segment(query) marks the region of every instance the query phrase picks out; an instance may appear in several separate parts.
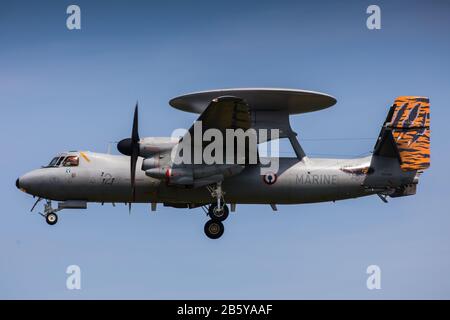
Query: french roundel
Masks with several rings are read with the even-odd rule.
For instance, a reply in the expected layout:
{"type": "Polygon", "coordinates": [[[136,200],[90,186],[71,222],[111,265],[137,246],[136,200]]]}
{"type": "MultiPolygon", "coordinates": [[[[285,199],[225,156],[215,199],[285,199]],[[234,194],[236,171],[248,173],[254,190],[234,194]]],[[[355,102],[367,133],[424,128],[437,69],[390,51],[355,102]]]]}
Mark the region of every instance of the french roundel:
{"type": "Polygon", "coordinates": [[[264,182],[269,185],[271,185],[275,183],[277,179],[277,175],[274,173],[268,173],[263,176],[263,178],[264,182]]]}

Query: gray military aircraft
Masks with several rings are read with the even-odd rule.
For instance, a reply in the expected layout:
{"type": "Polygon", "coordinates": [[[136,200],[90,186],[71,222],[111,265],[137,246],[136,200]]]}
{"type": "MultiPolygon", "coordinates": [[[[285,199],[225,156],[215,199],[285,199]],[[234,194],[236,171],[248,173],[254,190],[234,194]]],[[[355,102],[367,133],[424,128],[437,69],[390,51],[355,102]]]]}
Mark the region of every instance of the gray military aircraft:
{"type": "MultiPolygon", "coordinates": [[[[202,207],[209,217],[204,229],[206,235],[213,240],[221,237],[224,231],[223,221],[229,216],[228,204],[234,212],[237,204],[267,204],[277,211],[277,204],[295,204],[333,201],[377,194],[386,203],[388,197],[401,197],[415,194],[420,174],[430,165],[430,122],[429,101],[426,97],[406,96],[398,97],[390,108],[386,119],[370,156],[353,159],[330,159],[307,157],[289,123],[289,115],[317,111],[336,104],[336,99],[326,94],[301,90],[279,89],[256,89],[252,88],[206,91],[179,96],[169,102],[172,107],[185,111],[201,114],[197,121],[181,138],[171,137],[154,137],[140,138],[138,131],[138,105],[135,109],[131,137],[120,141],[117,146],[120,155],[79,151],[64,152],[55,156],[47,166],[29,172],[17,179],[16,184],[17,188],[37,198],[32,211],[41,200],[45,200],[44,209],[42,215],[51,226],[58,221],[57,212],[64,209],[86,209],[89,202],[104,203],[126,203],[131,210],[131,203],[151,203],[151,210],[155,211],[158,203],[175,208],[191,208],[202,207]],[[197,136],[205,134],[208,129],[216,129],[215,133],[225,133],[229,129],[253,132],[257,144],[277,139],[288,139],[297,157],[260,157],[256,148],[252,148],[251,135],[245,136],[243,149],[232,148],[233,161],[212,162],[201,159],[190,163],[174,161],[182,157],[192,161],[197,150],[204,151],[218,138],[197,141],[197,136]],[[267,171],[267,165],[277,161],[277,170],[267,171]],[[256,152],[256,162],[250,162],[251,154],[256,152]],[[198,131],[195,126],[197,122],[203,124],[198,131]],[[57,208],[52,207],[52,200],[58,202],[57,208]],[[270,130],[271,134],[260,134],[264,130],[270,130]]],[[[211,154],[219,153],[220,147],[211,154]]]]}

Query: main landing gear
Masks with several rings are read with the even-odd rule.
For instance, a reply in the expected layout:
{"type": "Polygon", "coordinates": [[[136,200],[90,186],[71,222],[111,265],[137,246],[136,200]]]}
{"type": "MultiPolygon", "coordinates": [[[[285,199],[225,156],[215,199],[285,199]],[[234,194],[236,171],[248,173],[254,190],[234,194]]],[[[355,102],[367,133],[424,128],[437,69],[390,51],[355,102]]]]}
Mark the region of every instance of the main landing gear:
{"type": "Polygon", "coordinates": [[[204,225],[204,231],[207,237],[211,239],[218,239],[223,235],[224,231],[224,226],[222,222],[228,218],[229,212],[228,206],[224,202],[224,193],[221,187],[221,182],[218,182],[215,187],[208,187],[209,192],[210,190],[211,195],[216,201],[211,204],[208,208],[208,215],[211,219],[204,225]]]}
{"type": "Polygon", "coordinates": [[[207,222],[204,227],[204,231],[207,237],[211,239],[217,239],[221,237],[223,235],[224,231],[224,226],[222,222],[211,219],[212,220],[207,221],[207,222]]]}
{"type": "Polygon", "coordinates": [[[226,220],[229,214],[229,210],[227,205],[225,204],[222,205],[221,208],[216,205],[218,204],[214,203],[210,205],[208,210],[208,214],[211,219],[222,222],[222,221],[226,220]]]}

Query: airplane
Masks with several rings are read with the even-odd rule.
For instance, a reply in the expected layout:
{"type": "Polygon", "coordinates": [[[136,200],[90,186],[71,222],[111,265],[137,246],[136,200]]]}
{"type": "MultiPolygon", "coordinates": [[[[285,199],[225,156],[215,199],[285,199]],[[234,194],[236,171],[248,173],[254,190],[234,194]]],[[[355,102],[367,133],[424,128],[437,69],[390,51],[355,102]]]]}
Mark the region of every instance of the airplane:
{"type": "Polygon", "coordinates": [[[42,216],[50,226],[58,222],[57,212],[66,209],[86,209],[88,203],[126,203],[131,211],[131,203],[150,203],[152,212],[157,210],[157,204],[177,208],[202,208],[209,216],[203,230],[209,239],[219,239],[224,233],[223,223],[238,204],[268,204],[277,212],[279,205],[325,202],[376,195],[384,202],[391,198],[415,195],[420,176],[430,165],[430,107],[428,98],[417,96],[399,96],[389,110],[371,154],[365,157],[344,159],[314,158],[306,155],[290,125],[290,115],[316,111],[330,107],[336,103],[336,99],[328,94],[304,90],[269,88],[239,88],[204,91],[179,96],[169,101],[170,106],[183,111],[200,114],[199,118],[182,137],[150,137],[140,138],[138,130],[138,104],[135,108],[131,136],[118,142],[117,148],[121,155],[83,151],[70,151],[57,154],[48,165],[25,174],[16,180],[16,187],[38,199],[32,207],[31,212],[41,200],[45,200],[42,216]],[[208,129],[214,129],[216,133],[224,133],[230,130],[252,130],[257,145],[272,142],[278,139],[288,139],[296,157],[263,157],[251,145],[251,136],[247,136],[241,151],[234,147],[231,153],[234,161],[211,163],[201,159],[192,163],[176,162],[176,155],[192,160],[194,156],[188,151],[205,151],[214,140],[197,142],[197,136],[206,134],[208,129]],[[267,166],[277,161],[278,170],[264,171],[267,166]],[[263,130],[274,132],[273,136],[260,134],[263,130]],[[256,151],[256,161],[249,160],[256,151]],[[56,208],[52,207],[52,201],[59,202],[56,208]],[[202,124],[199,131],[195,127],[198,122],[202,124]]]}

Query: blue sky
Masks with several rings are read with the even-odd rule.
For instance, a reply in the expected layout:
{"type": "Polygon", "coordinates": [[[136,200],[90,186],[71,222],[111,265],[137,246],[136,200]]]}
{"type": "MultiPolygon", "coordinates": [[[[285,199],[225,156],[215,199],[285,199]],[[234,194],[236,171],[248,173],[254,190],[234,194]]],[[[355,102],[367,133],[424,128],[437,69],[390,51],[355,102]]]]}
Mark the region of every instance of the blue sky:
{"type": "Polygon", "coordinates": [[[448,133],[450,76],[449,3],[445,1],[291,1],[42,1],[36,2],[2,1],[0,5],[0,95],[2,154],[0,158],[0,191],[2,202],[2,221],[0,225],[0,298],[51,298],[74,299],[87,298],[188,299],[245,298],[283,299],[338,298],[374,299],[387,298],[450,298],[450,216],[448,207],[449,155],[448,133]],[[432,114],[432,167],[422,176],[417,196],[394,199],[385,205],[376,196],[333,203],[281,206],[275,215],[268,206],[239,206],[226,222],[224,236],[218,241],[209,241],[202,232],[207,219],[200,209],[190,210],[159,208],[156,214],[150,212],[148,205],[135,205],[130,217],[126,207],[91,204],[87,211],[62,211],[57,226],[49,227],[39,215],[29,213],[33,200],[15,188],[14,181],[18,176],[47,162],[58,151],[78,149],[105,152],[108,143],[129,136],[134,102],[140,100],[141,136],[165,136],[176,128],[189,127],[196,116],[170,108],[167,101],[174,96],[193,91],[231,87],[282,87],[321,91],[335,96],[339,102],[332,108],[291,118],[292,126],[299,134],[301,144],[309,155],[353,156],[370,152],[390,104],[398,95],[421,95],[430,97],[432,114]],[[65,25],[67,6],[73,2],[81,6],[82,30],[69,32],[65,25]],[[82,290],[66,290],[66,267],[73,264],[80,265],[82,273],[82,290]],[[366,29],[366,7],[377,3],[381,8],[382,29],[373,31],[366,29]],[[379,265],[382,271],[381,290],[367,290],[365,269],[372,264],[379,265]],[[323,141],[307,140],[317,138],[370,138],[361,140],[323,141]]]}

